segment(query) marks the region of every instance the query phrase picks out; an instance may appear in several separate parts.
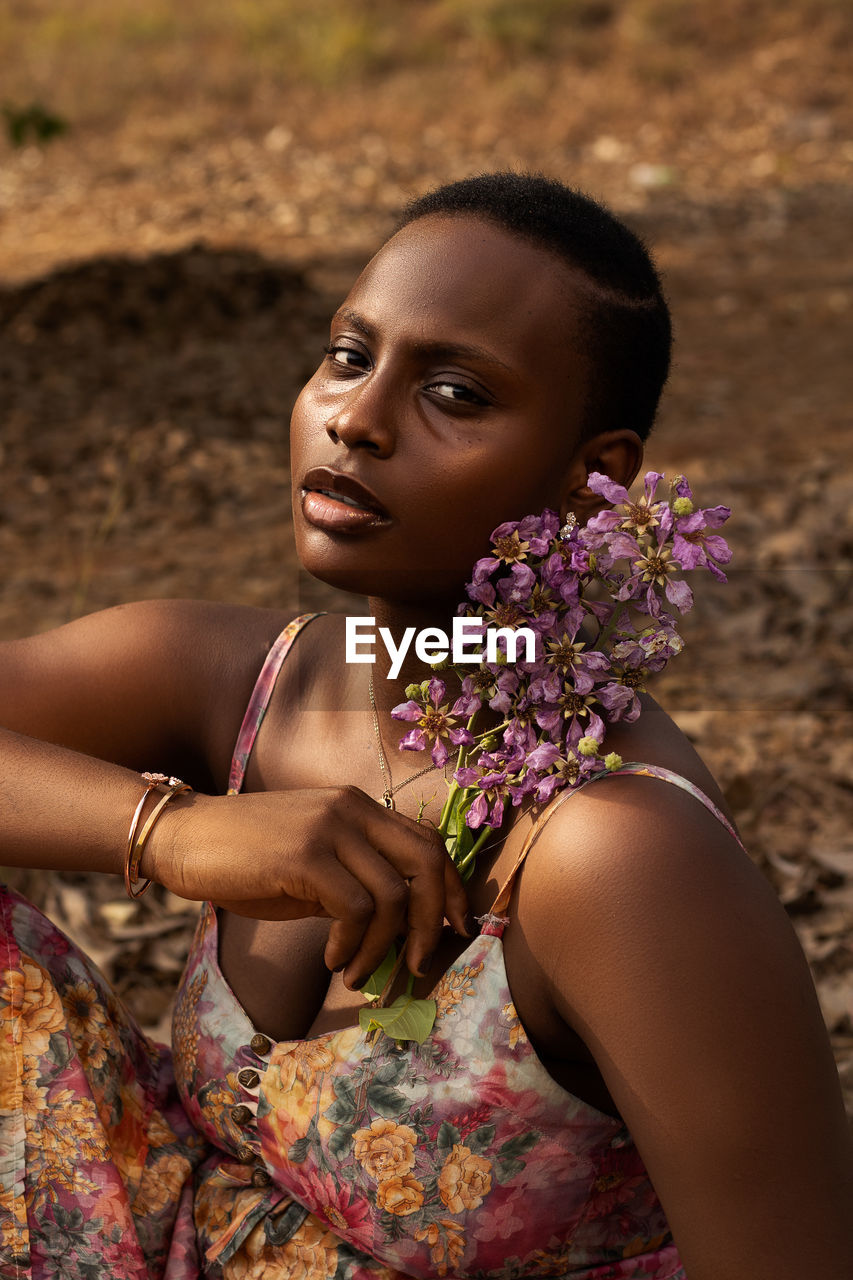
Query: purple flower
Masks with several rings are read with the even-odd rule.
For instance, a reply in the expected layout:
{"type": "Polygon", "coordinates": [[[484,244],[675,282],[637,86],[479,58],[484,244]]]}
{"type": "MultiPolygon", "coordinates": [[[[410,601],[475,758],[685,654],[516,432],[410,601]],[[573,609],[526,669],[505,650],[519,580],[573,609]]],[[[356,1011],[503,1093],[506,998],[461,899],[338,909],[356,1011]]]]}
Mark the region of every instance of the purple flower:
{"type": "Polygon", "coordinates": [[[532,723],[533,706],[527,697],[521,697],[515,707],[515,714],[503,734],[503,740],[507,747],[520,749],[525,756],[536,745],[538,738],[532,723]]]}
{"type": "Polygon", "coordinates": [[[519,526],[519,522],[506,522],[496,527],[491,536],[493,554],[491,558],[493,570],[501,563],[513,564],[525,560],[530,549],[530,545],[521,532],[519,526]]]}
{"type": "Polygon", "coordinates": [[[560,757],[560,748],[552,742],[545,742],[536,747],[528,754],[526,762],[529,767],[539,772],[547,772],[560,757]]]}
{"type": "Polygon", "coordinates": [[[508,603],[523,605],[527,602],[536,583],[536,576],[530,566],[525,564],[513,564],[509,575],[501,578],[497,584],[497,592],[501,600],[508,603]]]}
{"type": "Polygon", "coordinates": [[[468,827],[474,829],[487,825],[497,829],[502,824],[507,790],[507,775],[503,772],[493,772],[478,778],[476,785],[479,790],[468,811],[465,820],[468,827]]]}
{"type": "Polygon", "coordinates": [[[530,627],[536,637],[535,658],[506,663],[506,644],[499,649],[499,660],[459,674],[461,688],[448,711],[444,681],[435,677],[393,714],[413,724],[403,743],[420,749],[432,745],[433,759],[447,759],[450,744],[461,748],[460,766],[453,775],[459,788],[459,808],[471,828],[500,824],[507,802],[516,805],[529,795],[542,804],[561,788],[579,785],[603,763],[606,722],[634,720],[641,712],[640,693],[649,675],[663,667],[683,647],[673,616],[692,607],[692,591],[678,574],[705,567],[718,578],[732,554],[717,531],[729,516],[728,507],[696,509],[688,482],[680,475],[671,483],[669,500],[658,497],[662,474],[651,470],[644,477],[644,492],[635,502],[626,488],[599,472],[589,475],[589,488],[610,505],[562,540],[558,515],[552,510],[499,525],[493,532],[491,554],[477,561],[467,591],[476,606],[460,606],[459,614],[476,616],[492,628],[530,627]],[[474,719],[486,705],[505,720],[472,762],[477,740],[471,730],[454,722],[459,716],[474,719]]]}
{"type": "Polygon", "coordinates": [[[562,755],[558,752],[545,769],[537,769],[534,797],[538,803],[547,803],[558,790],[577,785],[598,768],[600,763],[595,756],[583,756],[570,749],[562,755]]]}
{"type": "Polygon", "coordinates": [[[519,677],[513,667],[483,664],[478,670],[463,679],[460,696],[453,705],[452,714],[470,716],[479,710],[485,701],[490,708],[503,714],[508,714],[512,704],[512,699],[519,687],[519,677]]]}
{"type": "Polygon", "coordinates": [[[423,707],[418,703],[409,699],[406,703],[399,704],[392,709],[391,713],[391,717],[395,719],[409,722],[419,720],[423,713],[423,707]]]}
{"type": "Polygon", "coordinates": [[[455,717],[449,710],[448,704],[441,704],[446,692],[445,682],[436,676],[421,686],[421,702],[412,699],[395,707],[391,713],[393,718],[407,722],[416,722],[416,726],[400,740],[399,750],[424,750],[432,743],[431,760],[438,767],[443,767],[449,757],[448,740],[453,746],[472,745],[475,740],[469,729],[455,725],[455,717]]]}
{"type": "Polygon", "coordinates": [[[702,567],[708,569],[717,580],[726,582],[726,575],[718,566],[730,562],[732,553],[724,538],[708,531],[721,527],[730,517],[730,507],[718,506],[713,508],[694,510],[687,515],[675,518],[675,533],[673,539],[673,556],[686,571],[702,567]]]}
{"type": "Polygon", "coordinates": [[[634,685],[617,681],[601,686],[597,691],[599,700],[606,711],[611,722],[615,722],[620,720],[631,721],[635,720],[640,714],[641,706],[637,693],[637,689],[643,689],[643,685],[634,685]]]}
{"type": "Polygon", "coordinates": [[[558,514],[551,509],[547,509],[539,516],[526,516],[518,523],[518,532],[521,539],[527,542],[530,554],[540,558],[546,554],[552,541],[556,538],[561,524],[558,514]]]}

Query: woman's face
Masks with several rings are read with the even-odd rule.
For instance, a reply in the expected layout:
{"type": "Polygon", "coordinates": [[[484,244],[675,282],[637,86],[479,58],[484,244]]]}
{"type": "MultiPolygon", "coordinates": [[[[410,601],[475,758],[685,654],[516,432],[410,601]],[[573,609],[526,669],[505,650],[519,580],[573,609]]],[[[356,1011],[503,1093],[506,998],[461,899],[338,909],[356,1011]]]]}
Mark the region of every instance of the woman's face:
{"type": "Polygon", "coordinates": [[[306,569],[318,578],[352,591],[397,602],[458,601],[474,561],[488,550],[488,534],[500,522],[561,505],[568,471],[578,451],[587,375],[578,334],[583,322],[579,278],[556,256],[476,216],[433,216],[411,223],[391,239],[365,268],[332,321],[329,350],[294,407],[291,434],[294,525],[298,552],[306,569]]]}

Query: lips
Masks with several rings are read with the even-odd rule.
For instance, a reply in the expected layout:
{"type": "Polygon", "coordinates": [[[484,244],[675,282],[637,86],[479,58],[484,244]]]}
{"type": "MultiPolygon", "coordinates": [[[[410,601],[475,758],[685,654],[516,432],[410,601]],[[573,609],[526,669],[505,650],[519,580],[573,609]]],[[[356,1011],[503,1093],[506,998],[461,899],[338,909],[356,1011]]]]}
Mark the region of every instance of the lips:
{"type": "Polygon", "coordinates": [[[304,478],[301,487],[302,511],[308,523],[329,531],[343,531],[375,526],[390,521],[390,516],[371,490],[353,477],[326,467],[311,468],[304,478]]]}

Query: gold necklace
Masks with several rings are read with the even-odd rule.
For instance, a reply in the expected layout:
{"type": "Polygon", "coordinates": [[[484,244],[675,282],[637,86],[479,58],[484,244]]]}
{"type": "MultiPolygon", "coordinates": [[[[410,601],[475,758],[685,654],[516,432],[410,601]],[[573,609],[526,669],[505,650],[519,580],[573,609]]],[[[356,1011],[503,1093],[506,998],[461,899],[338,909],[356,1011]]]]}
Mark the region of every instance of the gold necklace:
{"type": "Polygon", "coordinates": [[[425,774],[437,770],[439,766],[432,764],[418,771],[396,785],[392,785],[390,770],[383,746],[374,693],[372,666],[369,673],[368,688],[369,698],[373,721],[373,726],[376,739],[379,762],[384,784],[382,796],[382,801],[386,809],[396,810],[393,797],[397,792],[425,774]]]}

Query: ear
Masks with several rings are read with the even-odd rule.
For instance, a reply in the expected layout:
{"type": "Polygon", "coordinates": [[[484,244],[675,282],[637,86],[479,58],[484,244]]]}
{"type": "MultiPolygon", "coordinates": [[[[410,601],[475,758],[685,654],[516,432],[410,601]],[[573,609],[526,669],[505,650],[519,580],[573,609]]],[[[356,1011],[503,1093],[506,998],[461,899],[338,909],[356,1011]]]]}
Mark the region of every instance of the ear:
{"type": "Polygon", "coordinates": [[[590,472],[602,472],[616,482],[627,487],[633,482],[642,464],[644,451],[643,442],[633,430],[622,429],[596,435],[580,445],[571,462],[564,481],[560,506],[560,515],[563,520],[571,510],[582,524],[606,504],[606,499],[590,490],[587,482],[590,472]]]}

